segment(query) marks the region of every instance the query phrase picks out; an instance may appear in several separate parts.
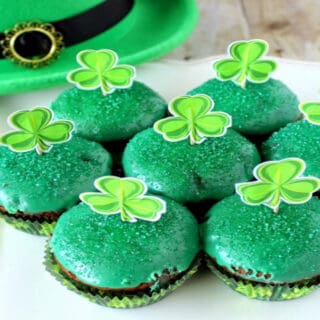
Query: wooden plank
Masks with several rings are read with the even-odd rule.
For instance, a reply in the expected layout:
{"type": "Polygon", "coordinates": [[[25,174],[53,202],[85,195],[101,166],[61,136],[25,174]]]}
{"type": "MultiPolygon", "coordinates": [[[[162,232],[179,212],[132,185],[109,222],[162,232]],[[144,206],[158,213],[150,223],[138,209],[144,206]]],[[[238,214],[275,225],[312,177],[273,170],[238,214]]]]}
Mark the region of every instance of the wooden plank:
{"type": "Polygon", "coordinates": [[[294,0],[198,0],[200,11],[200,20],[195,31],[185,44],[168,55],[167,58],[178,59],[195,59],[213,55],[225,53],[227,45],[233,41],[242,39],[259,38],[267,40],[270,45],[270,49],[269,54],[289,58],[318,61],[320,60],[320,0],[306,0],[302,1],[294,0]]]}
{"type": "Polygon", "coordinates": [[[227,45],[232,41],[249,37],[248,36],[248,28],[247,23],[243,16],[240,2],[236,0],[198,0],[200,15],[198,24],[195,30],[186,43],[168,55],[167,58],[178,59],[183,59],[187,60],[191,59],[204,57],[217,54],[224,53],[227,45]]]}
{"type": "Polygon", "coordinates": [[[250,31],[251,38],[262,38],[268,41],[270,45],[270,54],[290,58],[294,58],[308,60],[320,60],[320,55],[319,45],[320,37],[320,2],[317,0],[306,0],[302,1],[288,0],[261,0],[257,1],[249,0],[242,0],[244,10],[250,31]]]}

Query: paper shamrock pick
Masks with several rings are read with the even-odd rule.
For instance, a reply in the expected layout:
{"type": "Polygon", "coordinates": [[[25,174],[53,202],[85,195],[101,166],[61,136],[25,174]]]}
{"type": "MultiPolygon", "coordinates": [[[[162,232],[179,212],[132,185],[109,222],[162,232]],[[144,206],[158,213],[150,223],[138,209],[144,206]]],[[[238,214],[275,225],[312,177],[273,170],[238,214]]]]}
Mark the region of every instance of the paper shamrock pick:
{"type": "Polygon", "coordinates": [[[94,185],[101,193],[94,192],[82,193],[79,198],[85,203],[90,206],[91,209],[97,213],[111,215],[120,213],[121,219],[124,221],[135,222],[139,219],[149,221],[156,221],[160,219],[161,215],[166,212],[166,202],[159,198],[154,196],[146,196],[147,186],[141,180],[134,178],[121,178],[113,176],[107,176],[96,179],[94,185]]]}
{"type": "Polygon", "coordinates": [[[268,52],[268,43],[263,40],[258,39],[254,40],[233,42],[228,48],[228,52],[232,58],[215,62],[213,66],[216,72],[217,77],[221,80],[232,80],[237,84],[244,88],[247,79],[253,82],[264,82],[268,80],[270,73],[276,69],[277,65],[273,60],[258,60],[261,58],[268,52]]]}
{"type": "Polygon", "coordinates": [[[308,121],[313,124],[318,125],[320,125],[320,103],[318,102],[306,102],[299,105],[300,112],[301,111],[302,112],[306,119],[308,121]]]}
{"type": "Polygon", "coordinates": [[[128,65],[117,65],[118,61],[118,56],[113,50],[104,50],[85,50],[78,53],[77,57],[77,61],[81,66],[81,68],[71,71],[67,76],[68,81],[75,84],[79,89],[88,90],[93,90],[100,87],[104,96],[111,93],[117,88],[127,88],[131,86],[136,74],[135,73],[135,67],[128,65]]]}
{"type": "Polygon", "coordinates": [[[240,195],[243,202],[250,205],[258,205],[263,204],[273,209],[276,214],[278,212],[281,201],[283,201],[289,204],[301,204],[306,202],[312,197],[312,193],[316,191],[320,188],[320,179],[311,176],[307,177],[302,176],[306,166],[305,162],[301,159],[297,158],[288,158],[278,161],[269,161],[258,165],[254,170],[254,176],[258,181],[242,183],[236,184],[236,192],[240,195]]]}
{"type": "Polygon", "coordinates": [[[173,116],[157,121],[154,125],[154,130],[159,133],[168,141],[174,142],[184,140],[188,138],[190,139],[190,144],[200,144],[208,137],[216,137],[223,136],[226,132],[228,127],[231,127],[231,116],[223,112],[211,112],[214,106],[214,103],[209,96],[202,94],[191,96],[181,96],[174,99],[169,105],[169,111],[173,116]]]}
{"type": "Polygon", "coordinates": [[[39,155],[50,150],[53,144],[57,144],[65,142],[71,139],[71,133],[74,127],[72,122],[62,120],[56,121],[52,121],[53,113],[50,109],[43,107],[38,107],[33,109],[24,111],[24,110],[15,112],[8,117],[8,122],[15,130],[0,136],[0,144],[7,145],[12,151],[19,152],[26,152],[35,149],[39,155]]]}

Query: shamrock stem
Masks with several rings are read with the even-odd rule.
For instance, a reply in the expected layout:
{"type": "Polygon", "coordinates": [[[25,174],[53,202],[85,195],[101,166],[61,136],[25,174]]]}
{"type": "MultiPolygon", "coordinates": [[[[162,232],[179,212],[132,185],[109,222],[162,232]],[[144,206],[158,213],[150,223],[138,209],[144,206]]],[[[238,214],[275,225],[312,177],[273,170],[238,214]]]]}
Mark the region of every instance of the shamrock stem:
{"type": "Polygon", "coordinates": [[[194,125],[193,125],[191,129],[190,140],[190,145],[195,145],[197,141],[198,142],[201,141],[202,137],[199,136],[196,129],[194,125]]]}
{"type": "Polygon", "coordinates": [[[123,207],[121,207],[120,214],[123,221],[128,221],[132,220],[130,218],[125,211],[123,207]]]}
{"type": "Polygon", "coordinates": [[[38,155],[42,155],[43,153],[41,148],[37,145],[36,148],[36,152],[38,155]]]}
{"type": "Polygon", "coordinates": [[[99,79],[100,77],[101,88],[103,96],[107,96],[111,91],[111,89],[107,84],[105,80],[104,80],[102,75],[100,75],[99,79]]]}
{"type": "Polygon", "coordinates": [[[50,146],[45,143],[44,141],[39,138],[37,140],[37,144],[36,149],[38,154],[41,155],[41,154],[49,151],[50,147],[50,146]]]}
{"type": "Polygon", "coordinates": [[[242,89],[243,87],[243,90],[246,86],[246,72],[244,71],[243,70],[241,74],[236,80],[240,85],[242,89]]]}
{"type": "Polygon", "coordinates": [[[280,201],[281,203],[280,193],[279,189],[275,191],[275,193],[272,198],[270,202],[269,203],[270,207],[273,208],[274,213],[278,213],[279,209],[280,201]]]}

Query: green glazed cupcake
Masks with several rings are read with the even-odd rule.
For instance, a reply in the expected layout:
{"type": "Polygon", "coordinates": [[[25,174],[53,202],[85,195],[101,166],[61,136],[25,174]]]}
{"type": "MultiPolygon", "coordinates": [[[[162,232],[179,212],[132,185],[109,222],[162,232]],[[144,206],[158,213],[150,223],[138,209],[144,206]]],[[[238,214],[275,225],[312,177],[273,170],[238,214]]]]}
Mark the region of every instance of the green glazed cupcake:
{"type": "Polygon", "coordinates": [[[122,140],[130,138],[140,131],[152,126],[154,122],[164,116],[167,104],[164,99],[145,85],[139,82],[134,82],[131,88],[118,90],[107,96],[103,96],[100,89],[89,91],[72,88],[62,92],[58,98],[51,104],[51,108],[55,113],[56,119],[71,119],[75,124],[77,129],[76,133],[83,138],[100,142],[105,142],[117,140],[122,140]]]}
{"type": "Polygon", "coordinates": [[[224,136],[216,138],[209,138],[200,144],[191,145],[188,141],[169,142],[152,129],[147,129],[134,137],[126,146],[123,157],[123,167],[126,176],[132,176],[144,180],[151,192],[165,195],[179,202],[197,202],[210,199],[218,200],[234,193],[234,183],[241,181],[249,181],[252,177],[252,170],[260,161],[260,157],[255,146],[245,138],[230,128],[224,136]]]}
{"type": "Polygon", "coordinates": [[[77,137],[67,137],[71,134],[62,132],[63,127],[70,124],[66,121],[48,123],[51,114],[47,108],[36,108],[30,111],[19,111],[11,115],[16,127],[20,127],[20,131],[12,131],[0,137],[3,146],[0,146],[0,183],[1,187],[0,198],[0,207],[1,217],[10,224],[24,231],[35,234],[46,235],[51,233],[57,219],[63,211],[67,210],[77,203],[81,192],[93,189],[92,184],[97,177],[110,173],[111,157],[107,151],[97,143],[77,137]],[[28,127],[30,118],[35,128],[40,122],[44,128],[36,128],[35,131],[40,131],[39,137],[34,138],[28,127]],[[58,142],[61,137],[71,140],[58,142]],[[53,143],[58,143],[50,147],[49,140],[53,143]]]}
{"type": "Polygon", "coordinates": [[[283,204],[279,207],[281,212],[279,215],[274,214],[266,207],[261,206],[257,207],[245,205],[236,194],[217,203],[207,214],[208,219],[201,227],[201,233],[204,249],[208,256],[208,264],[211,270],[228,285],[235,290],[250,297],[265,300],[286,300],[301,296],[313,291],[319,283],[320,267],[320,202],[316,197],[304,205],[294,206],[283,204]]]}
{"type": "Polygon", "coordinates": [[[313,192],[317,191],[320,187],[320,180],[310,176],[302,177],[305,165],[301,159],[289,158],[279,161],[273,161],[260,164],[255,170],[255,175],[260,181],[236,184],[236,190],[242,196],[236,195],[225,198],[211,208],[207,214],[207,221],[201,225],[201,236],[204,250],[208,256],[207,260],[209,268],[232,289],[249,297],[264,300],[287,300],[299,297],[309,293],[316,289],[320,282],[320,200],[316,197],[311,197],[313,192]]]}
{"type": "Polygon", "coordinates": [[[101,192],[104,188],[106,194],[90,193],[82,198],[96,203],[89,207],[83,203],[76,206],[64,214],[59,220],[50,241],[45,263],[48,271],[54,275],[61,283],[92,301],[109,307],[122,308],[136,307],[152,303],[162,298],[179,286],[197,270],[197,257],[199,249],[198,225],[191,213],[185,208],[172,200],[165,198],[161,199],[148,195],[139,196],[139,200],[135,198],[144,187],[141,182],[135,183],[137,179],[127,178],[121,179],[130,183],[129,189],[119,185],[120,178],[115,177],[102,177],[96,186],[101,192]],[[155,201],[161,201],[160,207],[165,205],[165,213],[161,208],[162,216],[147,218],[147,208],[156,208],[144,202],[143,206],[134,207],[138,201],[155,201]],[[111,191],[116,186],[124,192],[120,195],[117,191],[111,191]],[[110,196],[117,200],[109,202],[110,196]],[[99,194],[101,198],[97,201],[99,194]]]}
{"type": "Polygon", "coordinates": [[[311,175],[320,176],[320,161],[319,157],[320,151],[320,127],[312,124],[305,120],[289,124],[288,124],[288,125],[277,132],[273,133],[269,139],[262,144],[262,151],[263,157],[267,160],[278,160],[290,156],[302,158],[307,164],[306,174],[311,175]]]}
{"type": "Polygon", "coordinates": [[[236,84],[232,81],[222,81],[218,79],[212,79],[187,93],[192,95],[201,93],[209,95],[215,102],[215,110],[224,111],[231,115],[233,120],[233,128],[239,132],[248,136],[259,135],[266,135],[284,126],[290,122],[296,121],[301,116],[298,107],[299,101],[295,94],[284,84],[280,80],[270,79],[263,83],[256,83],[248,82],[245,89],[236,84]]]}
{"type": "Polygon", "coordinates": [[[51,103],[51,107],[55,114],[56,119],[66,118],[74,122],[77,128],[76,133],[84,138],[100,142],[105,142],[129,139],[138,132],[152,126],[154,122],[164,116],[166,109],[166,101],[155,92],[144,84],[134,80],[136,73],[134,67],[127,65],[118,65],[118,56],[114,51],[105,49],[103,50],[85,50],[78,53],[77,60],[81,67],[70,72],[67,77],[68,81],[76,86],[61,93],[56,100],[51,103]]]}
{"type": "Polygon", "coordinates": [[[257,39],[246,41],[237,41],[232,43],[228,48],[229,58],[216,61],[213,65],[217,78],[209,80],[198,87],[190,91],[189,94],[206,94],[212,98],[215,102],[215,110],[226,112],[232,116],[234,129],[247,136],[259,136],[268,134],[280,128],[290,122],[296,121],[300,115],[298,108],[298,100],[295,94],[284,84],[281,81],[269,78],[271,73],[276,69],[277,65],[273,60],[263,58],[268,51],[268,44],[266,41],[257,39]]]}

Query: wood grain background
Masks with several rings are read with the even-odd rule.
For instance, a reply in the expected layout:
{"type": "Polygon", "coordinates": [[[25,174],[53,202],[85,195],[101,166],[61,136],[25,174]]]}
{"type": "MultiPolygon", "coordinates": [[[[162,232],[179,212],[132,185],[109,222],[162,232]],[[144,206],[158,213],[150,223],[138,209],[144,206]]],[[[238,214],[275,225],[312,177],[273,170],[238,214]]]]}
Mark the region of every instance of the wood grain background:
{"type": "Polygon", "coordinates": [[[259,38],[267,40],[270,46],[269,55],[279,56],[287,58],[316,61],[320,61],[320,0],[197,0],[200,11],[200,18],[196,29],[189,39],[180,47],[166,56],[166,58],[182,60],[197,59],[208,56],[226,53],[226,49],[229,43],[236,40],[259,38]]]}

